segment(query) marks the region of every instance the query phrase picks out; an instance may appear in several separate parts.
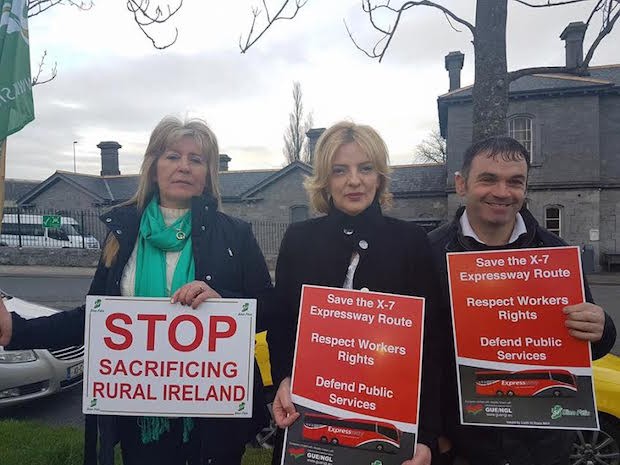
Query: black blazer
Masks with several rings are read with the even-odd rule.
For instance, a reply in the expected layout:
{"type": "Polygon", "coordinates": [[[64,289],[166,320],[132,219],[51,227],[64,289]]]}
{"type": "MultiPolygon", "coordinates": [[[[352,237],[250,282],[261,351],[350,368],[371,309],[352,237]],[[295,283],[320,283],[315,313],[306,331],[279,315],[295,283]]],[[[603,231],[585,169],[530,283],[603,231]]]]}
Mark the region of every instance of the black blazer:
{"type": "Polygon", "coordinates": [[[301,290],[303,283],[335,287],[342,287],[353,251],[360,253],[360,261],[354,274],[353,289],[367,288],[371,291],[421,296],[426,298],[426,309],[419,437],[417,441],[433,447],[439,428],[439,389],[440,339],[435,322],[439,292],[439,281],[433,267],[431,248],[424,231],[416,225],[382,215],[380,207],[376,202],[358,216],[351,217],[333,208],[327,216],[321,217],[290,225],[282,241],[276,269],[276,286],[275,293],[278,300],[277,322],[268,332],[272,372],[276,385],[291,372],[301,290]]]}

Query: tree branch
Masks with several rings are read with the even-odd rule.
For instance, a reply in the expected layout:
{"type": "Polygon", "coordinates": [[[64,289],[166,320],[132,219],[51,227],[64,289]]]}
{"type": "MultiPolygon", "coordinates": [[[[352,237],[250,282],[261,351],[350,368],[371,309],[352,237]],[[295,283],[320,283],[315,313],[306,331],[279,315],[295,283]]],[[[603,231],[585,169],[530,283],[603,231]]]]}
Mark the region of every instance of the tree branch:
{"type": "Polygon", "coordinates": [[[616,8],[617,10],[613,17],[608,16],[612,10],[612,6],[610,1],[607,19],[609,20],[605,21],[602,28],[598,35],[590,47],[583,61],[583,67],[587,68],[589,64],[593,57],[595,51],[598,46],[605,36],[607,36],[612,30],[616,22],[620,17],[620,8],[616,8]]]}
{"type": "Polygon", "coordinates": [[[569,68],[565,66],[548,66],[546,67],[536,67],[526,68],[510,72],[507,75],[507,81],[511,82],[524,76],[536,74],[554,74],[562,73],[578,75],[586,75],[588,70],[584,67],[569,68]]]}
{"type": "Polygon", "coordinates": [[[420,6],[424,6],[436,9],[442,11],[449,24],[453,29],[457,30],[452,23],[452,20],[465,26],[469,29],[474,37],[476,29],[474,25],[464,19],[459,17],[450,10],[439,4],[429,0],[411,1],[404,2],[399,8],[392,7],[389,0],[382,4],[373,5],[370,0],[362,0],[362,10],[367,13],[371,24],[375,30],[379,31],[383,36],[374,45],[372,52],[369,52],[361,47],[354,39],[351,32],[347,26],[347,31],[355,46],[371,58],[378,58],[380,63],[385,55],[400,23],[403,13],[413,7],[420,6]],[[379,26],[375,19],[374,14],[382,10],[388,11],[396,15],[392,26],[388,29],[379,26]]]}
{"type": "Polygon", "coordinates": [[[150,0],[127,0],[126,6],[129,12],[133,14],[134,20],[142,32],[151,42],[154,48],[161,49],[168,48],[176,42],[178,38],[178,28],[175,27],[175,34],[173,39],[164,45],[159,45],[151,34],[145,28],[154,24],[162,24],[166,22],[176,14],[180,10],[183,5],[183,0],[179,0],[177,5],[174,9],[167,3],[165,13],[159,5],[154,9],[150,9],[150,0]]]}
{"type": "Polygon", "coordinates": [[[592,10],[586,22],[585,21],[586,26],[590,26],[589,25],[596,12],[600,10],[604,5],[605,4],[605,0],[598,0],[597,3],[592,10]]]}
{"type": "Polygon", "coordinates": [[[531,3],[527,1],[523,0],[514,0],[516,2],[532,8],[542,8],[572,4],[585,2],[591,0],[565,0],[554,2],[547,0],[547,3],[539,4],[531,3]]]}
{"type": "Polygon", "coordinates": [[[45,59],[47,55],[47,50],[45,50],[41,58],[40,62],[38,66],[37,74],[32,79],[31,83],[32,87],[39,85],[44,84],[53,80],[57,75],[57,63],[55,62],[49,77],[41,81],[40,78],[41,74],[45,66],[45,59]]]}
{"type": "Polygon", "coordinates": [[[94,5],[93,0],[30,0],[28,3],[28,18],[33,17],[38,15],[57,5],[69,5],[85,11],[91,9],[94,5]]]}
{"type": "Polygon", "coordinates": [[[239,42],[239,46],[241,53],[246,53],[252,45],[254,45],[277,20],[292,20],[303,7],[307,4],[308,0],[285,0],[281,5],[275,15],[271,16],[265,0],[263,0],[263,7],[266,15],[267,23],[257,36],[253,37],[257,19],[260,15],[262,11],[255,7],[252,10],[252,20],[245,44],[243,44],[243,37],[240,35],[239,42]],[[288,16],[283,16],[283,12],[289,4],[294,4],[295,10],[288,16]]]}

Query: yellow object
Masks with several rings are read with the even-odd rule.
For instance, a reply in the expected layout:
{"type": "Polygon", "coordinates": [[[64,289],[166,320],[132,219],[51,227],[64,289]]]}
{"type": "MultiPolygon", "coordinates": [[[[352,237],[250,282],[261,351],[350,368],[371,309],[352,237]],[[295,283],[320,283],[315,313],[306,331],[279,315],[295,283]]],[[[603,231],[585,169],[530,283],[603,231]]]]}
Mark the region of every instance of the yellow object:
{"type": "Polygon", "coordinates": [[[609,354],[604,357],[593,362],[593,372],[596,400],[598,410],[620,419],[620,357],[612,354],[609,354]]]}
{"type": "Polygon", "coordinates": [[[267,331],[264,331],[257,334],[255,338],[255,355],[259,368],[264,386],[270,386],[274,384],[271,376],[271,370],[268,344],[266,339],[267,331]]]}

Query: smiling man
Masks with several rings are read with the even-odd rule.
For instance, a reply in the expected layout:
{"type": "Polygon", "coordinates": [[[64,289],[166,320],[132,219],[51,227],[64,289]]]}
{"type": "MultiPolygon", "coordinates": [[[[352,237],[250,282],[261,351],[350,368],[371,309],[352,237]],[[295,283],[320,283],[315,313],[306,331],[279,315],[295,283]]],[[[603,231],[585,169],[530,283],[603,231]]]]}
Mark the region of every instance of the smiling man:
{"type": "MultiPolygon", "coordinates": [[[[508,137],[492,137],[473,144],[465,152],[461,171],[455,175],[456,192],[464,200],[464,207],[459,208],[453,220],[429,234],[437,266],[443,273],[443,295],[446,326],[450,318],[450,311],[445,253],[452,252],[562,246],[567,245],[563,240],[541,227],[524,205],[530,161],[529,152],[517,141],[508,137]]],[[[483,465],[568,465],[573,438],[572,431],[513,428],[497,428],[460,425],[453,337],[449,337],[448,357],[449,361],[442,374],[442,412],[445,438],[440,443],[445,451],[453,448],[436,463],[453,463],[451,455],[456,455],[456,464],[483,465]]],[[[592,342],[592,354],[595,359],[604,356],[615,344],[616,332],[613,322],[603,309],[593,303],[590,291],[586,283],[586,303],[564,307],[565,323],[571,336],[592,342]]],[[[450,323],[450,336],[453,330],[450,323]]]]}

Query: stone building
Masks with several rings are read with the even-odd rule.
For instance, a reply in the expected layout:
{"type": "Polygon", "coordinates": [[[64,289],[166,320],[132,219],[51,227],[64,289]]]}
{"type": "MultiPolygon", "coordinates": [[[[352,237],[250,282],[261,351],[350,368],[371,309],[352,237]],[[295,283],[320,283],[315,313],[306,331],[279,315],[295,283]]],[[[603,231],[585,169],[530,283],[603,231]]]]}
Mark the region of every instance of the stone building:
{"type": "MultiPolygon", "coordinates": [[[[554,74],[525,76],[510,84],[508,119],[508,133],[528,147],[532,156],[527,203],[531,211],[543,225],[572,244],[579,245],[592,253],[594,266],[599,268],[602,254],[620,252],[620,64],[591,67],[586,75],[554,74]]],[[[418,223],[430,230],[452,216],[460,204],[460,198],[455,194],[453,173],[460,168],[463,153],[472,140],[472,86],[461,87],[460,75],[465,56],[460,52],[452,52],[444,58],[450,84],[449,92],[437,98],[441,134],[447,141],[447,165],[394,165],[391,176],[391,190],[394,195],[394,206],[387,214],[418,223]]],[[[312,169],[302,162],[294,162],[280,169],[228,171],[229,155],[221,154],[220,159],[220,183],[223,211],[251,222],[265,255],[276,254],[282,234],[289,223],[312,216],[302,182],[312,169]]],[[[120,145],[116,142],[100,142],[102,169],[99,176],[58,171],[15,201],[22,208],[66,210],[98,210],[126,200],[136,191],[138,175],[121,175],[118,163],[120,145]]],[[[560,36],[566,43],[566,64],[570,67],[582,60],[583,23],[571,23],[560,36]]],[[[314,128],[307,133],[312,148],[322,130],[314,128]]]]}
{"type": "MultiPolygon", "coordinates": [[[[219,179],[223,211],[252,223],[255,233],[265,255],[277,254],[280,241],[289,223],[306,219],[314,214],[310,209],[303,183],[304,179],[311,174],[311,167],[298,161],[279,169],[230,171],[228,167],[231,157],[221,153],[219,179]]],[[[95,175],[58,171],[17,199],[16,203],[22,210],[51,211],[62,213],[83,221],[83,230],[103,241],[106,229],[97,221],[97,215],[104,209],[129,199],[137,189],[138,174],[124,175],[120,173],[118,161],[121,145],[116,142],[100,142],[102,165],[100,175],[95,175]]],[[[394,166],[391,176],[391,189],[394,195],[393,207],[388,213],[394,216],[413,221],[430,230],[437,226],[446,216],[445,185],[446,174],[444,165],[405,165],[394,166]]],[[[320,135],[322,130],[311,130],[309,136],[313,144],[320,135]]]]}
{"type": "MultiPolygon", "coordinates": [[[[510,84],[508,119],[508,132],[528,148],[532,156],[527,199],[527,205],[537,219],[546,227],[572,244],[582,246],[594,252],[594,261],[598,266],[603,253],[620,253],[620,64],[590,67],[587,75],[553,74],[525,76],[510,84]]],[[[463,53],[452,52],[444,58],[450,79],[450,91],[438,98],[439,117],[441,134],[447,141],[447,173],[453,173],[459,169],[464,151],[472,140],[472,86],[460,87],[460,73],[463,63],[463,53]]],[[[566,65],[571,68],[582,61],[582,46],[585,28],[583,23],[571,23],[560,36],[566,43],[566,65]]],[[[460,204],[460,199],[455,193],[453,175],[448,175],[446,185],[448,215],[452,215],[460,204]]]]}

